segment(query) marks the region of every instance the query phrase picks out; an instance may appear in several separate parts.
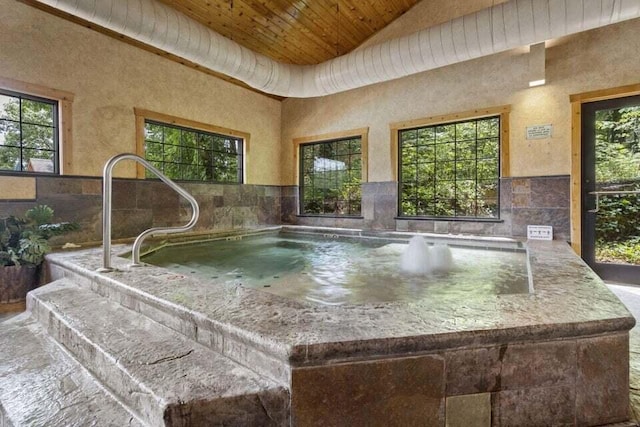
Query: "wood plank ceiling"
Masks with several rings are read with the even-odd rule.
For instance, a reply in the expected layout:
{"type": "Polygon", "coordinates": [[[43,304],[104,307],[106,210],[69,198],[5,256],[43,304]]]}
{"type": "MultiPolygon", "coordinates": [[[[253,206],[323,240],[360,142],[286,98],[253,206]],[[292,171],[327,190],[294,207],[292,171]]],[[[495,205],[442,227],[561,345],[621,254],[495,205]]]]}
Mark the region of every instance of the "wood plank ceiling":
{"type": "Polygon", "coordinates": [[[370,37],[415,5],[420,0],[160,0],[160,1],[247,48],[281,62],[296,64],[317,64],[350,52],[370,37]]]}
{"type": "MultiPolygon", "coordinates": [[[[158,0],[249,49],[281,62],[296,64],[316,64],[348,53],[408,10],[421,0],[158,0]]],[[[262,93],[235,79],[142,43],[46,5],[36,0],[17,0],[21,2],[146,50],[245,88],[262,93]]],[[[279,96],[264,94],[275,99],[284,99],[279,96]]]]}

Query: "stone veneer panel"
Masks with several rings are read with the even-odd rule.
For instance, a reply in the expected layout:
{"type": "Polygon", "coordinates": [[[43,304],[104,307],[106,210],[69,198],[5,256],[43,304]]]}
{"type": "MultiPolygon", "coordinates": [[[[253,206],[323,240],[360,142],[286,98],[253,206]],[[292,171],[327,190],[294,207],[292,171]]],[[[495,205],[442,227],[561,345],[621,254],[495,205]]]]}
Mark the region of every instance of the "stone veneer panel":
{"type": "Polygon", "coordinates": [[[478,427],[491,427],[491,393],[479,393],[476,394],[446,397],[446,427],[467,427],[471,426],[478,427]]]}
{"type": "Polygon", "coordinates": [[[537,387],[547,387],[563,385],[574,386],[576,375],[576,344],[574,340],[568,341],[558,341],[542,343],[509,345],[505,350],[501,370],[501,386],[502,390],[537,387]]]}
{"type": "Polygon", "coordinates": [[[499,389],[500,385],[501,361],[506,347],[495,346],[482,348],[460,350],[448,352],[445,357],[447,369],[446,386],[446,392],[447,396],[462,395],[495,391],[499,389]]]}
{"type": "MultiPolygon", "coordinates": [[[[506,179],[506,181],[511,181],[512,195],[512,203],[510,207],[511,227],[511,235],[515,237],[525,237],[527,225],[550,225],[554,227],[554,239],[570,240],[570,176],[551,176],[549,177],[518,178],[506,179]]],[[[505,210],[510,208],[505,206],[505,210]]],[[[504,184],[501,189],[505,188],[504,184]]]]}
{"type": "MultiPolygon", "coordinates": [[[[51,243],[60,244],[67,242],[81,243],[102,241],[102,178],[69,176],[37,176],[36,181],[36,199],[31,201],[0,200],[0,216],[13,215],[23,216],[26,210],[38,204],[47,204],[55,210],[54,221],[70,221],[78,223],[81,229],[55,238],[51,243]]],[[[200,205],[200,219],[196,226],[196,231],[214,231],[247,228],[263,225],[276,225],[281,223],[281,205],[283,199],[280,186],[219,184],[180,182],[181,186],[194,195],[200,205]]],[[[112,235],[113,239],[133,238],[147,228],[182,225],[191,218],[190,205],[163,183],[157,180],[114,179],[112,202],[112,235]]]]}
{"type": "MultiPolygon", "coordinates": [[[[298,216],[298,187],[194,183],[180,183],[197,198],[201,206],[201,217],[195,230],[227,230],[265,225],[292,224],[302,225],[452,234],[469,234],[526,237],[526,226],[530,224],[553,225],[556,239],[568,240],[570,233],[569,210],[569,176],[555,176],[553,177],[501,178],[501,218],[499,222],[431,220],[427,219],[397,218],[397,182],[364,183],[362,187],[362,216],[355,218],[298,216]]],[[[35,204],[49,204],[56,212],[56,220],[79,222],[82,231],[68,234],[53,241],[94,242],[101,240],[101,178],[60,176],[56,177],[36,177],[36,199],[32,201],[0,200],[0,215],[21,214],[35,204]]],[[[114,238],[132,238],[148,227],[179,225],[190,219],[190,206],[158,180],[139,180],[115,179],[113,189],[114,238]]]]}
{"type": "Polygon", "coordinates": [[[495,393],[493,402],[492,415],[492,425],[503,427],[542,426],[552,425],[557,426],[574,426],[575,402],[575,388],[571,386],[553,387],[530,388],[517,390],[508,390],[495,393]]]}
{"type": "Polygon", "coordinates": [[[548,177],[509,177],[500,179],[500,219],[493,221],[453,220],[441,220],[397,217],[397,182],[385,182],[363,183],[362,188],[362,218],[318,217],[298,216],[298,186],[283,187],[282,198],[282,223],[313,226],[359,228],[374,230],[389,230],[451,234],[467,234],[518,237],[526,237],[527,225],[550,225],[554,227],[554,238],[561,240],[568,240],[570,236],[570,176],[550,176],[548,177]]]}
{"type": "Polygon", "coordinates": [[[538,208],[566,208],[570,206],[570,193],[566,187],[567,183],[565,177],[543,177],[530,180],[530,188],[531,206],[538,208]]]}
{"type": "Polygon", "coordinates": [[[397,231],[430,232],[450,234],[464,234],[491,235],[515,237],[526,237],[526,225],[552,225],[554,229],[554,238],[561,240],[568,240],[570,236],[570,176],[551,176],[549,177],[535,177],[501,178],[500,183],[500,221],[479,221],[455,220],[449,221],[407,218],[397,220],[397,231]]]}
{"type": "Polygon", "coordinates": [[[22,177],[18,176],[0,176],[0,199],[19,200],[33,200],[36,196],[36,179],[31,176],[22,177]]]}
{"type": "Polygon", "coordinates": [[[441,426],[444,421],[444,359],[436,356],[420,356],[401,358],[294,369],[292,375],[292,424],[302,426],[356,425],[379,426],[441,426]]]}
{"type": "Polygon", "coordinates": [[[397,182],[376,182],[374,183],[364,183],[362,186],[362,210],[365,221],[365,228],[379,230],[394,230],[396,225],[394,219],[397,214],[397,182]]]}
{"type": "Polygon", "coordinates": [[[578,425],[599,425],[625,421],[628,419],[629,403],[629,390],[627,386],[629,375],[629,333],[623,333],[615,335],[596,337],[579,341],[577,351],[578,368],[576,386],[576,420],[578,425]]]}
{"type": "Polygon", "coordinates": [[[444,354],[446,369],[446,398],[493,392],[492,407],[492,424],[499,426],[544,425],[578,425],[591,426],[626,421],[628,417],[629,394],[626,385],[628,381],[628,336],[624,333],[611,336],[516,344],[455,350],[444,354]]]}
{"type": "Polygon", "coordinates": [[[298,202],[298,186],[285,186],[281,188],[281,222],[285,224],[296,224],[297,220],[298,202]]]}

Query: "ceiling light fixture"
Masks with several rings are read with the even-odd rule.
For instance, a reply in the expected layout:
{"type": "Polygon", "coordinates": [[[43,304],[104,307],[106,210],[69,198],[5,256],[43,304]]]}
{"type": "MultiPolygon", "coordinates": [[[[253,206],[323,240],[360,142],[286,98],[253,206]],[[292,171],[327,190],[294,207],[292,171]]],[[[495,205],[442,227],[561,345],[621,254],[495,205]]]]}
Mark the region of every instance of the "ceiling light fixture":
{"type": "Polygon", "coordinates": [[[544,85],[546,82],[545,70],[546,54],[545,42],[530,45],[529,58],[529,87],[532,87],[544,85]]]}

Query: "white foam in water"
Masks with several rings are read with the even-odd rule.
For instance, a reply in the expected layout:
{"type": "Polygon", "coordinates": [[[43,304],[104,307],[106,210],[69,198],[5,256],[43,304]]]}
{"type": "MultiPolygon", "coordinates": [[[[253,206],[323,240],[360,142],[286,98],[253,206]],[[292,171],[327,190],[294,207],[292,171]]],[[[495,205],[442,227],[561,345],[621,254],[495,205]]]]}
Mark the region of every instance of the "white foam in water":
{"type": "Polygon", "coordinates": [[[436,244],[429,248],[429,253],[431,268],[432,272],[442,273],[446,273],[450,271],[453,266],[453,260],[451,251],[448,245],[444,244],[436,244]]]}
{"type": "Polygon", "coordinates": [[[403,272],[414,274],[427,274],[431,271],[429,263],[429,252],[428,247],[423,237],[419,236],[415,236],[410,239],[408,247],[406,248],[401,257],[400,267],[403,272]]]}
{"type": "Polygon", "coordinates": [[[422,236],[415,236],[410,239],[408,247],[404,251],[401,257],[400,264],[400,268],[403,272],[416,275],[424,275],[436,272],[441,273],[449,272],[453,266],[453,261],[451,252],[448,246],[444,244],[440,244],[429,247],[422,236]]]}

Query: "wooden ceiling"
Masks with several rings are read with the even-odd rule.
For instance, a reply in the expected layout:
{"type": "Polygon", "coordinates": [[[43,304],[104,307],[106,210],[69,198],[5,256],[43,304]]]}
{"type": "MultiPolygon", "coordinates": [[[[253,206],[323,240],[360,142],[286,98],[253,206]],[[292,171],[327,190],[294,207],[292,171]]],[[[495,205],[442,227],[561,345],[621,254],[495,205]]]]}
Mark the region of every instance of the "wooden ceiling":
{"type": "MultiPolygon", "coordinates": [[[[316,64],[348,53],[408,10],[421,0],[159,0],[219,33],[256,52],[281,62],[296,64],[316,64]]],[[[242,82],[204,67],[89,22],[35,0],[17,0],[21,2],[146,50],[245,88],[261,93],[242,82]]],[[[264,94],[270,97],[281,100],[279,96],[264,94]]]]}
{"type": "Polygon", "coordinates": [[[411,8],[418,0],[159,0],[167,5],[181,12],[226,37],[256,52],[281,62],[296,64],[317,64],[350,52],[370,37],[411,8]]]}

